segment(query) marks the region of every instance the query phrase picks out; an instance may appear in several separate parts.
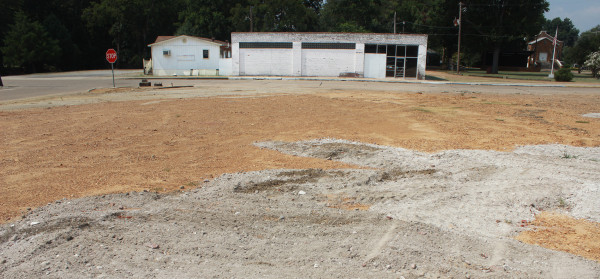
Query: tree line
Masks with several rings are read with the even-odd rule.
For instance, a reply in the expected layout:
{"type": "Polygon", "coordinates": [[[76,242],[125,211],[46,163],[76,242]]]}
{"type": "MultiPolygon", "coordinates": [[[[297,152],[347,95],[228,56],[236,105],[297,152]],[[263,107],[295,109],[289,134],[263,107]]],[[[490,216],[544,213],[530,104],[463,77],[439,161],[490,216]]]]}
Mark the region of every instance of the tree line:
{"type": "MultiPolygon", "coordinates": [[[[231,32],[363,32],[392,33],[395,19],[397,33],[421,33],[429,35],[429,48],[440,53],[442,61],[448,65],[457,52],[458,28],[454,23],[459,13],[459,0],[200,0],[0,0],[0,58],[0,63],[6,71],[31,72],[107,68],[103,53],[109,48],[115,48],[119,52],[118,68],[140,68],[142,59],[150,56],[148,45],[159,35],[179,35],[183,34],[229,41],[231,32]]],[[[564,53],[569,62],[582,64],[587,54],[598,49],[600,45],[600,27],[580,34],[569,19],[545,19],[544,14],[548,9],[548,3],[544,0],[519,1],[515,0],[463,0],[461,61],[468,65],[479,64],[483,53],[492,52],[524,50],[527,41],[534,38],[542,29],[551,32],[559,25],[559,38],[568,46],[564,53]]]]}

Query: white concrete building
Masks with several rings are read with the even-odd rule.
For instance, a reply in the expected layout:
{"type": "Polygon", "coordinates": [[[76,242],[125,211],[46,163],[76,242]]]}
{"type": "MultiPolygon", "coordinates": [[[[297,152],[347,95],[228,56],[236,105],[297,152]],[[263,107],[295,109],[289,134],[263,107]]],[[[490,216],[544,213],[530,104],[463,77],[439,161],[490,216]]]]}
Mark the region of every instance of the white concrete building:
{"type": "Polygon", "coordinates": [[[145,72],[161,76],[168,75],[201,76],[231,75],[231,50],[230,43],[204,38],[182,35],[180,36],[159,36],[154,43],[149,45],[151,48],[151,61],[144,63],[145,72]],[[149,65],[151,69],[147,69],[149,65]]]}
{"type": "Polygon", "coordinates": [[[232,75],[237,76],[358,76],[370,78],[383,78],[388,77],[425,79],[427,44],[428,35],[414,34],[337,33],[272,33],[252,32],[250,33],[232,33],[232,75]]]}

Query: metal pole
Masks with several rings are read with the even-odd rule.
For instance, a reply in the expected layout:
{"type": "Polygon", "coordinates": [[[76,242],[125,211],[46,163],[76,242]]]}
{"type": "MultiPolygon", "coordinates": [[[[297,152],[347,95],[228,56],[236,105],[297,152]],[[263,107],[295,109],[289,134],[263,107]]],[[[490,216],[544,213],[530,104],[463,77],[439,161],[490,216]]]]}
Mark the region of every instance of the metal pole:
{"type": "Polygon", "coordinates": [[[558,27],[557,27],[554,39],[553,41],[554,45],[553,51],[553,55],[551,63],[552,64],[551,68],[551,72],[548,77],[550,78],[554,78],[554,66],[556,50],[556,46],[558,43],[557,37],[558,27]]]}
{"type": "Polygon", "coordinates": [[[397,13],[395,10],[394,15],[394,22],[393,26],[394,25],[393,29],[393,33],[395,34],[397,33],[396,30],[396,17],[397,13]]]}
{"type": "Polygon", "coordinates": [[[462,20],[462,7],[463,3],[461,2],[459,2],[459,18],[458,23],[459,27],[458,40],[458,49],[457,68],[457,74],[460,74],[460,56],[461,42],[461,38],[462,20]]]}
{"type": "Polygon", "coordinates": [[[253,12],[253,6],[250,6],[250,32],[253,32],[253,15],[252,10],[253,12]]]}
{"type": "Polygon", "coordinates": [[[117,87],[115,86],[114,71],[114,63],[109,63],[111,64],[112,76],[113,84],[113,88],[117,87]]]}

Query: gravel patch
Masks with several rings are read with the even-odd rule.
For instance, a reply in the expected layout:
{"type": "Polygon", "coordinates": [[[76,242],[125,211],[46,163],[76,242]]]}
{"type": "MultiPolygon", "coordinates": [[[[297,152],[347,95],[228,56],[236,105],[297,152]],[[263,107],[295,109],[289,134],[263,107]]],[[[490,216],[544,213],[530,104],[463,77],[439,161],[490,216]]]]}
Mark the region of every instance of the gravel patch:
{"type": "Polygon", "coordinates": [[[599,278],[600,264],[581,257],[519,242],[512,238],[528,227],[521,224],[533,220],[535,214],[549,210],[598,222],[600,218],[598,199],[600,186],[600,148],[580,148],[561,145],[523,146],[512,152],[472,150],[451,150],[430,154],[405,149],[333,139],[320,139],[300,142],[262,142],[255,145],[289,154],[327,159],[363,166],[365,169],[322,170],[318,169],[274,170],[226,174],[201,184],[200,188],[168,194],[136,192],[60,201],[33,210],[20,221],[0,226],[0,276],[6,278],[77,278],[84,274],[89,277],[124,278],[130,277],[167,278],[219,277],[238,278],[256,277],[267,278],[297,277],[366,278],[599,278]]]}

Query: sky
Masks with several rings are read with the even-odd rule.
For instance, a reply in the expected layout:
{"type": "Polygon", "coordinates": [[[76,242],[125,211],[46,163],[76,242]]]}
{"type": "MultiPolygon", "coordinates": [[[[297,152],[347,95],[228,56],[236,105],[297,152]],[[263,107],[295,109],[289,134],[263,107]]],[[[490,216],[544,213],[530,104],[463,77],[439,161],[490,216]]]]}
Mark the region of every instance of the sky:
{"type": "Polygon", "coordinates": [[[562,19],[567,18],[571,19],[576,28],[581,32],[587,31],[600,24],[600,0],[547,0],[550,4],[549,11],[544,15],[548,19],[552,19],[559,17],[562,19]]]}

